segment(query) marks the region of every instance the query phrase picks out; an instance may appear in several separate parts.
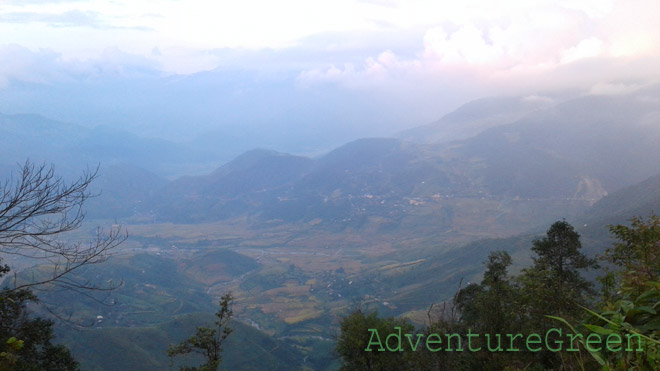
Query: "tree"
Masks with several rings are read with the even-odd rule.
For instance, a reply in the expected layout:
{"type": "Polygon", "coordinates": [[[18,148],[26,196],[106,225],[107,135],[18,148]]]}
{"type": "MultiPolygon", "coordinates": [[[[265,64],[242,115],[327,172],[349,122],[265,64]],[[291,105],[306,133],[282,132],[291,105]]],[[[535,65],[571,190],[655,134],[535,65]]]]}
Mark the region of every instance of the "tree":
{"type": "MultiPolygon", "coordinates": [[[[92,194],[87,190],[99,170],[85,172],[76,182],[68,183],[55,175],[53,167],[38,166],[26,161],[16,179],[11,178],[0,185],[0,263],[3,255],[15,255],[24,260],[30,260],[49,268],[47,274],[33,275],[31,280],[18,280],[16,275],[0,292],[0,365],[2,369],[33,370],[75,370],[79,367],[65,346],[51,344],[53,336],[52,321],[32,317],[26,305],[39,302],[32,289],[54,287],[72,290],[86,294],[91,290],[109,290],[115,287],[101,287],[90,282],[74,280],[70,273],[83,267],[105,261],[111,251],[126,239],[118,228],[110,231],[106,236],[100,228],[90,242],[67,242],[63,235],[80,227],[84,219],[83,204],[92,194]]],[[[0,269],[0,280],[10,271],[10,266],[2,265],[0,269]]]]}
{"type": "MultiPolygon", "coordinates": [[[[522,324],[521,317],[520,293],[518,289],[513,283],[508,273],[508,268],[512,262],[510,255],[505,251],[494,251],[489,254],[488,261],[485,262],[486,270],[480,284],[472,284],[463,289],[456,295],[455,302],[460,314],[463,327],[475,333],[486,334],[502,334],[519,332],[522,324]]],[[[469,369],[500,370],[517,363],[522,356],[518,353],[514,356],[508,353],[488,352],[477,352],[462,354],[464,366],[469,369]]],[[[478,341],[475,347],[484,347],[488,345],[478,341]]]]}
{"type": "Polygon", "coordinates": [[[613,280],[628,290],[634,291],[638,294],[647,289],[646,283],[650,281],[660,281],[660,217],[651,214],[647,222],[638,217],[632,218],[630,227],[623,225],[609,226],[610,231],[620,242],[615,244],[613,248],[607,249],[604,259],[616,267],[616,272],[605,278],[613,280]]]}
{"type": "Polygon", "coordinates": [[[170,345],[167,352],[169,357],[194,353],[200,354],[205,358],[206,362],[202,365],[198,367],[181,367],[180,370],[187,371],[213,371],[217,370],[222,360],[221,355],[223,343],[233,330],[228,325],[233,314],[232,305],[233,297],[230,291],[222,296],[219,303],[220,308],[216,314],[215,328],[208,327],[197,327],[196,334],[185,340],[176,346],[170,345]]]}
{"type": "Polygon", "coordinates": [[[412,333],[414,329],[412,325],[403,319],[393,318],[379,318],[377,312],[372,312],[366,315],[362,310],[357,309],[341,320],[340,327],[341,331],[336,344],[336,351],[342,358],[343,363],[340,370],[397,370],[406,369],[407,360],[410,356],[410,352],[404,352],[380,350],[379,346],[370,347],[371,351],[365,351],[369,344],[379,339],[382,344],[386,345],[388,334],[395,332],[395,327],[400,327],[402,333],[412,333]],[[377,330],[378,338],[374,338],[374,333],[368,329],[377,330]]]}
{"type": "MultiPolygon", "coordinates": [[[[660,307],[660,218],[652,214],[647,221],[637,217],[633,218],[630,226],[621,225],[609,226],[610,233],[619,240],[612,248],[608,248],[603,258],[614,270],[599,278],[602,284],[602,296],[595,310],[584,308],[585,314],[573,332],[594,333],[603,336],[625,339],[629,336],[637,339],[633,344],[634,351],[612,351],[609,346],[597,351],[586,349],[584,341],[579,342],[589,356],[582,364],[590,360],[594,367],[605,370],[653,370],[660,369],[660,315],[658,311],[660,307]]],[[[566,319],[554,317],[559,321],[571,326],[566,319]]]]}
{"type": "Polygon", "coordinates": [[[486,333],[504,333],[512,331],[514,324],[518,323],[517,314],[518,310],[515,306],[517,302],[516,293],[508,274],[508,268],[512,262],[510,255],[504,251],[494,251],[489,254],[488,260],[485,264],[487,269],[480,285],[470,285],[459,292],[456,298],[456,304],[461,314],[461,320],[474,329],[486,333]]]}
{"type": "MultiPolygon", "coordinates": [[[[51,344],[53,336],[52,321],[39,318],[32,318],[26,308],[27,302],[36,302],[37,298],[28,289],[10,290],[5,288],[0,294],[0,370],[63,370],[78,370],[78,364],[65,346],[51,344]]],[[[0,271],[0,278],[10,270],[4,265],[0,271]]]]}
{"type": "MultiPolygon", "coordinates": [[[[569,223],[564,220],[553,223],[543,238],[534,240],[532,250],[537,256],[533,258],[533,266],[523,270],[523,274],[519,278],[524,311],[528,317],[526,321],[526,332],[533,333],[541,333],[557,326],[557,322],[547,315],[559,316],[572,322],[581,317],[583,313],[582,306],[587,305],[589,297],[594,293],[593,284],[581,276],[581,271],[592,268],[598,268],[597,260],[588,258],[580,251],[581,247],[580,236],[569,223]]],[[[560,352],[552,352],[543,348],[540,352],[534,353],[537,362],[545,368],[556,368],[573,361],[572,358],[564,359],[564,355],[560,352]]],[[[553,333],[551,340],[556,340],[553,333]]]]}
{"type": "Polygon", "coordinates": [[[555,314],[572,317],[582,313],[579,305],[585,305],[589,296],[594,293],[593,284],[581,276],[581,271],[588,269],[597,269],[598,265],[595,259],[588,258],[580,252],[581,247],[580,236],[566,220],[554,222],[548,230],[546,236],[533,242],[532,251],[538,255],[533,258],[533,266],[524,270],[521,278],[523,290],[527,292],[532,314],[544,319],[548,308],[552,308],[555,314]]]}
{"type": "Polygon", "coordinates": [[[86,200],[93,196],[88,188],[97,175],[98,169],[86,172],[77,180],[68,184],[60,177],[55,176],[54,168],[45,165],[37,166],[26,160],[16,180],[10,179],[0,185],[0,254],[16,255],[48,264],[50,268],[49,274],[29,281],[19,283],[15,280],[9,291],[16,291],[28,288],[50,285],[84,293],[89,290],[105,289],[90,282],[77,281],[71,278],[70,273],[83,267],[105,261],[112,250],[124,241],[126,237],[119,228],[113,228],[107,235],[99,227],[94,238],[87,242],[69,242],[61,238],[63,234],[78,229],[83,223],[85,216],[82,207],[86,200]]]}

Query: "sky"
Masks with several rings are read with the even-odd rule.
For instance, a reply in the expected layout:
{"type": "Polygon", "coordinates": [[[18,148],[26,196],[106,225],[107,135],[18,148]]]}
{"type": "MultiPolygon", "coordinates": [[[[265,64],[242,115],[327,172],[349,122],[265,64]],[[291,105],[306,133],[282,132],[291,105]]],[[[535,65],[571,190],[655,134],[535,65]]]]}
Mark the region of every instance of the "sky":
{"type": "MultiPolygon", "coordinates": [[[[387,116],[402,123],[392,129],[422,124],[436,119],[467,100],[493,95],[529,94],[575,88],[594,94],[615,94],[660,81],[660,2],[656,0],[563,0],[555,1],[477,0],[455,1],[433,0],[341,0],[325,1],[291,0],[270,1],[178,0],[1,0],[0,5],[0,90],[8,91],[20,81],[47,86],[92,79],[142,78],[146,76],[189,75],[206,71],[251,71],[255,79],[285,80],[299,92],[331,90],[338,94],[359,94],[381,105],[393,105],[387,116]]],[[[0,101],[0,111],[11,111],[11,104],[0,101]]],[[[75,121],[75,117],[59,116],[75,121]]]]}

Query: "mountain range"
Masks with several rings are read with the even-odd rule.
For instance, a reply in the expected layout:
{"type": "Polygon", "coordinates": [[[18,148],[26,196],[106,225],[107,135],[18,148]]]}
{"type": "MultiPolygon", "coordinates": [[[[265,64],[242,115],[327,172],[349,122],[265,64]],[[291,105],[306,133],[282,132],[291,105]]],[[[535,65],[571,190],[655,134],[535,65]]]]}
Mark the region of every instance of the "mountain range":
{"type": "MultiPolygon", "coordinates": [[[[87,166],[101,165],[92,190],[100,194],[85,205],[89,221],[128,225],[131,236],[124,246],[125,256],[106,262],[107,266],[89,274],[90,278],[121,274],[130,282],[115,294],[120,307],[111,310],[80,302],[77,314],[94,318],[100,310],[108,323],[84,334],[86,344],[100,344],[98,339],[109,338],[115,348],[131,350],[131,360],[114,368],[126,368],[150,352],[166,348],[168,339],[178,335],[176,322],[191,328],[212,308],[211,297],[231,288],[241,303],[237,342],[244,345],[247,337],[257,339],[271,365],[303,364],[309,356],[314,368],[333,367],[329,338],[338,318],[356,300],[371,305],[386,315],[403,315],[422,322],[429,305],[450,299],[461,282],[479,281],[488,252],[499,248],[511,252],[516,270],[529,264],[531,241],[541,236],[552,222],[565,218],[582,234],[585,251],[594,256],[611,244],[606,225],[627,222],[632,216],[646,216],[660,206],[660,86],[651,86],[628,94],[488,98],[469,103],[433,123],[408,130],[392,138],[361,138],[314,157],[262,149],[249,150],[224,163],[221,142],[200,148],[184,143],[150,138],[107,127],[90,128],[58,122],[34,115],[0,115],[0,175],[7,176],[28,156],[32,162],[54,163],[66,179],[73,179],[87,166]],[[120,335],[125,330],[144,341],[144,345],[127,344],[120,335]],[[323,349],[324,355],[311,359],[315,349],[323,349]]],[[[78,349],[90,366],[109,362],[111,353],[97,355],[78,349]]],[[[155,368],[166,363],[164,353],[147,359],[155,368]]],[[[247,365],[235,357],[241,351],[232,351],[228,364],[247,365]]],[[[63,329],[63,338],[75,345],[75,336],[63,329]]],[[[255,360],[248,360],[250,367],[259,367],[255,360]]]]}

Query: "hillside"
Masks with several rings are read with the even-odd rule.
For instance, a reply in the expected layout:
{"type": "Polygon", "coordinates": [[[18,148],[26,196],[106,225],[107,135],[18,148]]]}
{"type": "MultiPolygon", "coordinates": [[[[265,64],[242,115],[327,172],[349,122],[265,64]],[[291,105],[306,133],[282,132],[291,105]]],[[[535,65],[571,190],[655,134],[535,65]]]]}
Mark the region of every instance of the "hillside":
{"type": "Polygon", "coordinates": [[[530,96],[526,97],[492,97],[480,99],[466,103],[437,121],[401,132],[396,135],[397,138],[420,143],[441,143],[467,139],[476,135],[490,128],[512,123],[531,113],[556,105],[561,99],[547,97],[530,96]]]}
{"type": "Polygon", "coordinates": [[[130,132],[107,126],[88,127],[52,120],[35,114],[18,114],[12,115],[0,114],[0,165],[6,166],[24,162],[27,158],[36,163],[57,164],[59,174],[71,177],[77,176],[82,168],[95,168],[99,163],[103,166],[127,164],[147,169],[161,176],[170,177],[179,176],[183,173],[205,169],[209,161],[217,162],[217,156],[212,152],[199,150],[193,146],[174,142],[135,135],[130,132]]]}
{"type": "MultiPolygon", "coordinates": [[[[622,96],[583,96],[566,100],[547,107],[545,103],[519,103],[525,100],[509,98],[510,104],[522,104],[520,118],[513,122],[493,126],[470,138],[448,143],[424,144],[390,138],[371,138],[352,141],[316,159],[264,150],[249,151],[206,175],[184,177],[170,182],[152,194],[136,213],[148,214],[159,222],[196,223],[243,218],[256,227],[268,223],[310,223],[337,231],[347,228],[392,231],[411,228],[421,234],[433,230],[457,231],[471,237],[505,236],[523,232],[563,217],[575,218],[608,193],[642,180],[660,171],[660,129],[656,121],[657,108],[652,102],[658,91],[649,89],[622,96]]],[[[466,115],[470,107],[488,106],[474,113],[475,117],[484,117],[508,106],[479,101],[461,108],[452,117],[466,115]]]]}

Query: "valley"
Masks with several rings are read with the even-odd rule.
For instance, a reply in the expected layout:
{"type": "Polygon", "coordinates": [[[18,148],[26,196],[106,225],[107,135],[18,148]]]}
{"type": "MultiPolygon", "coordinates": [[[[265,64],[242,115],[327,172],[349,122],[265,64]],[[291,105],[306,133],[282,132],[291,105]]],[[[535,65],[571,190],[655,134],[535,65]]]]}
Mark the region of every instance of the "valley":
{"type": "MultiPolygon", "coordinates": [[[[202,171],[212,160],[196,161],[200,153],[186,146],[116,132],[100,134],[34,116],[0,115],[2,137],[8,143],[18,142],[32,125],[56,128],[31,141],[44,152],[32,152],[9,146],[0,148],[4,158],[17,160],[31,152],[31,160],[43,161],[45,154],[65,164],[62,174],[71,180],[83,159],[102,163],[93,186],[97,196],[87,200],[85,225],[66,236],[75,241],[93,236],[97,226],[107,229],[120,226],[129,236],[108,261],[75,272],[75,280],[118,284],[116,289],[82,298],[71,292],[48,291],[38,294],[43,305],[34,310],[45,317],[55,307],[58,315],[77,319],[75,324],[58,324],[57,334],[87,370],[156,369],[167,365],[166,345],[179,341],[195,326],[209,319],[219,297],[230,290],[233,294],[236,335],[226,350],[228,368],[257,369],[266,365],[279,370],[293,364],[302,369],[338,369],[339,359],[333,351],[340,319],[355,309],[376,310],[383,316],[400,316],[419,326],[427,324],[431,310],[452,299],[459,288],[480,280],[489,251],[506,250],[514,259],[517,272],[530,262],[530,244],[555,221],[565,219],[575,225],[590,256],[602,253],[609,243],[606,224],[624,223],[635,215],[648,215],[658,204],[660,161],[660,129],[647,123],[656,113],[657,86],[619,97],[587,96],[550,103],[512,99],[474,101],[440,120],[448,132],[424,141],[433,125],[400,134],[398,138],[368,138],[351,141],[323,155],[311,157],[263,149],[250,150],[210,171],[202,171]],[[189,176],[175,172],[190,163],[189,176]],[[119,141],[125,151],[107,151],[119,141]],[[255,346],[249,358],[239,349],[255,346]],[[122,361],[113,358],[118,351],[128,354],[122,361]]],[[[4,260],[20,271],[16,279],[28,281],[46,270],[24,259],[11,256],[4,260]]],[[[11,163],[4,161],[0,173],[12,174],[11,163]]]]}

